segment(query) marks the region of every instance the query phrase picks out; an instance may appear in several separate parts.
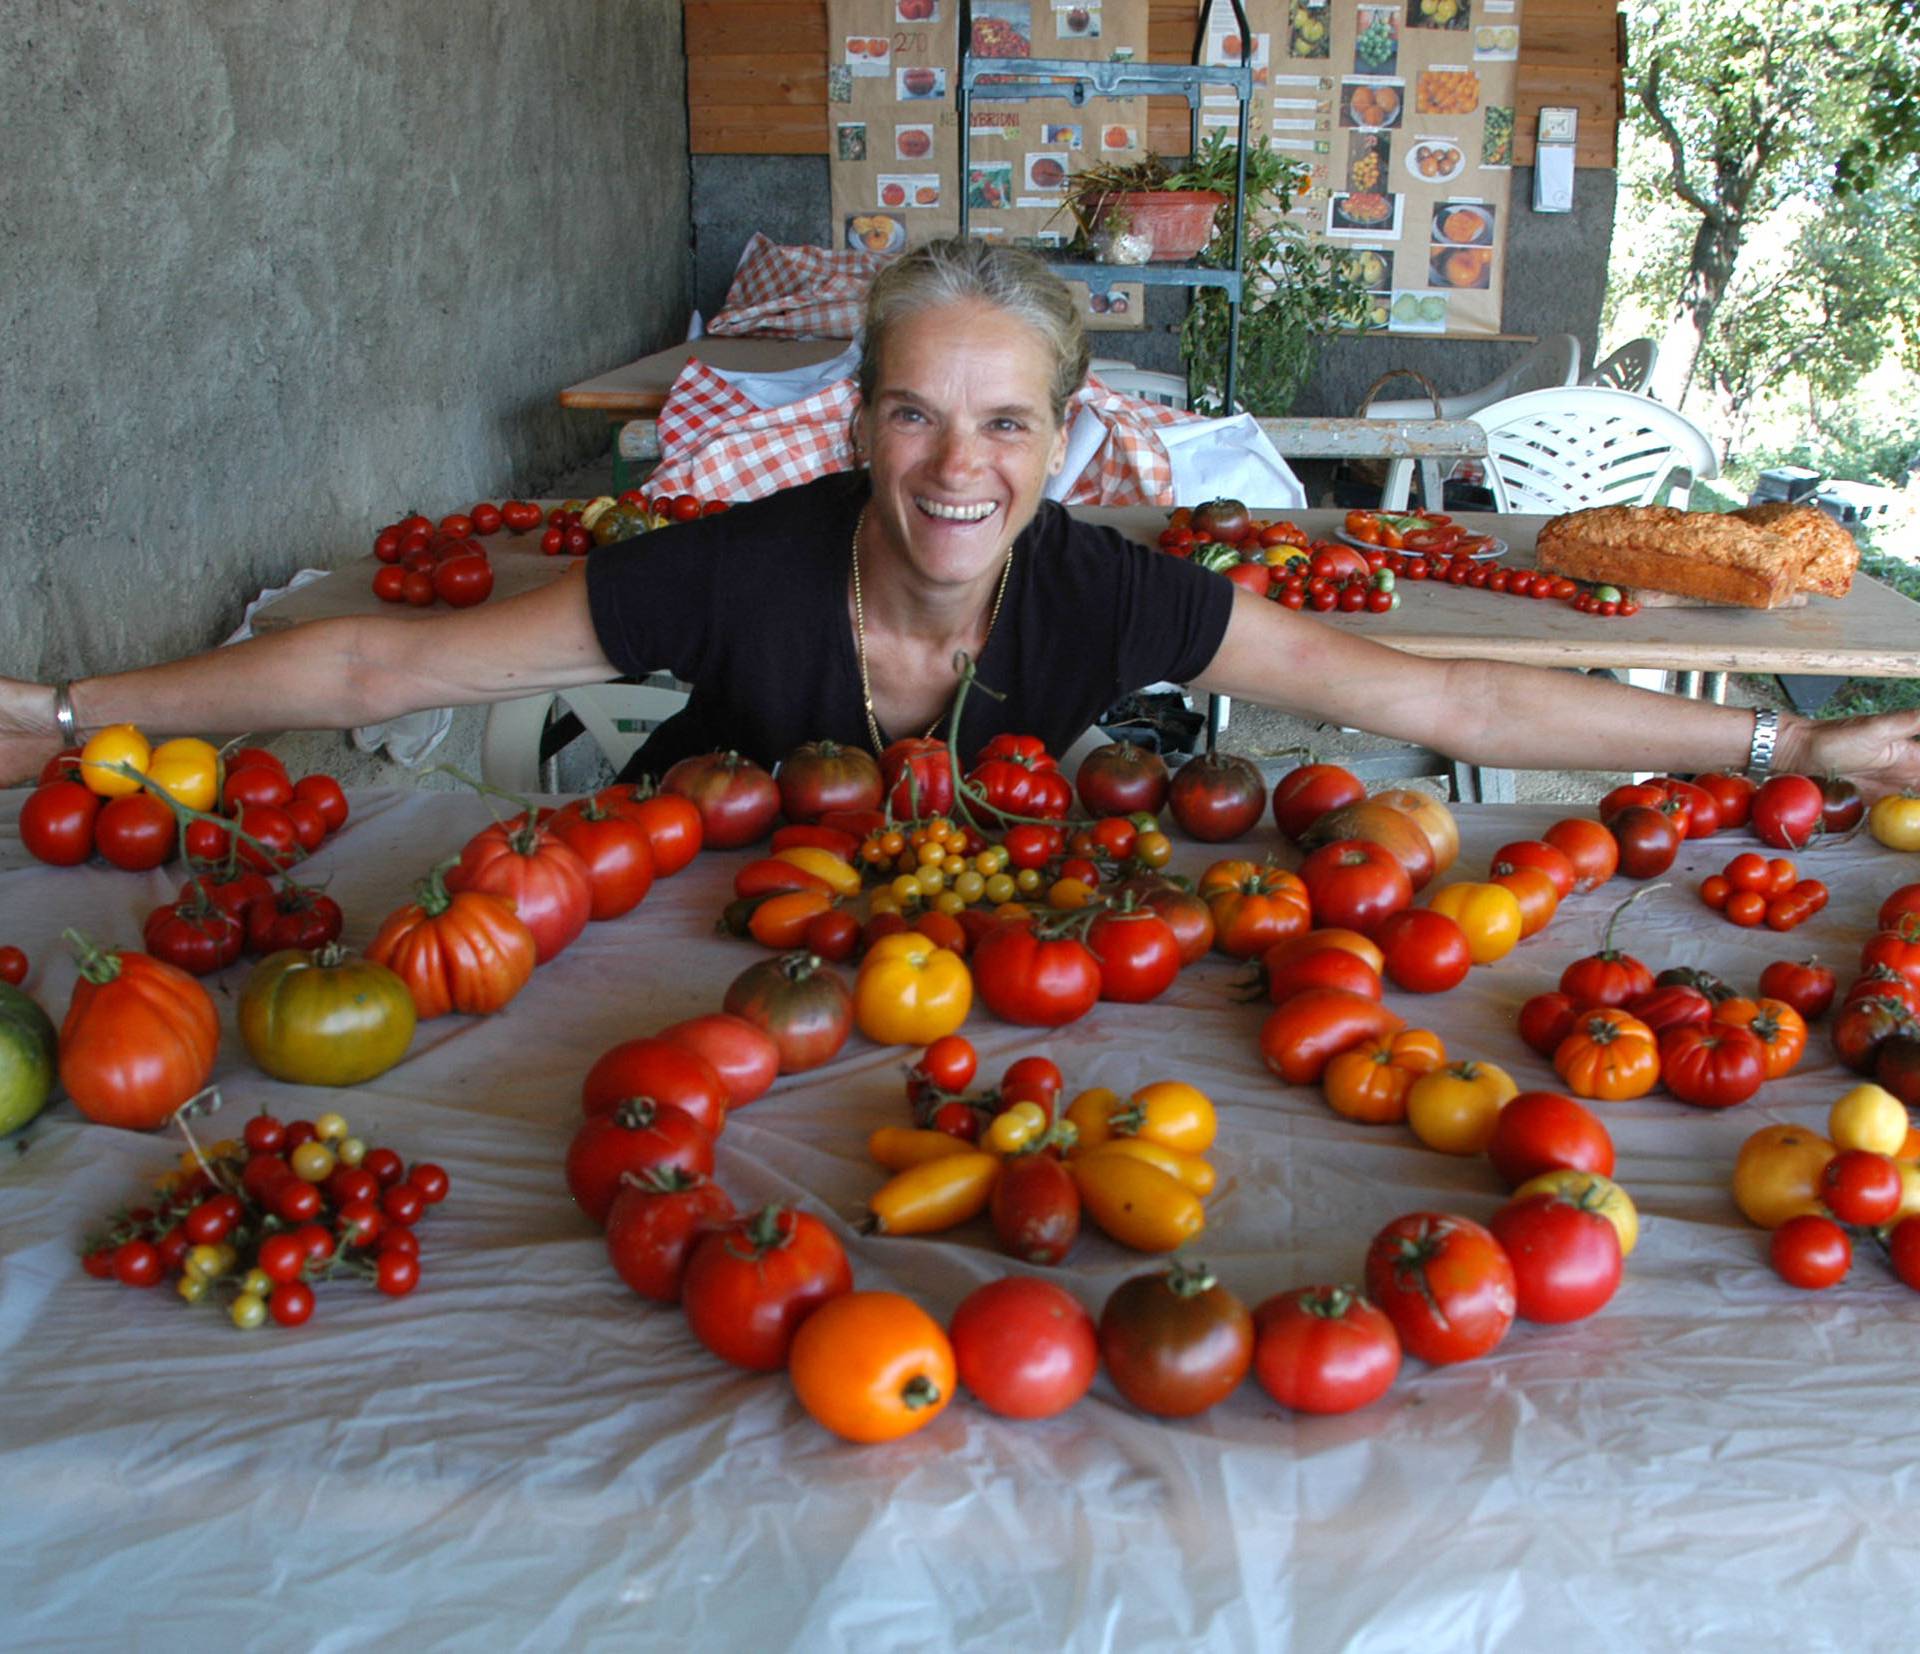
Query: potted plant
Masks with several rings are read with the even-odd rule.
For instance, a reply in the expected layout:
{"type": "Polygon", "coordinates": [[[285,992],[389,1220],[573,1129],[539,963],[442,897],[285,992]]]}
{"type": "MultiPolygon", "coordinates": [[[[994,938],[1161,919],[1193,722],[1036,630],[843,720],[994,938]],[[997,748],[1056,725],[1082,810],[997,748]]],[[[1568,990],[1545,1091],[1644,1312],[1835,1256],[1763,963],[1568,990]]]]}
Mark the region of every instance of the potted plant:
{"type": "MultiPolygon", "coordinates": [[[[1241,266],[1244,282],[1235,391],[1239,408],[1262,415],[1284,415],[1305,381],[1322,341],[1339,331],[1364,330],[1375,322],[1375,305],[1358,273],[1353,253],[1313,240],[1288,214],[1307,169],[1262,139],[1248,150],[1245,163],[1246,209],[1241,266]]],[[[1222,269],[1232,264],[1232,213],[1217,210],[1232,200],[1237,174],[1236,146],[1228,135],[1215,131],[1187,163],[1176,168],[1154,154],[1134,163],[1093,165],[1071,179],[1066,204],[1079,230],[1073,251],[1108,262],[1135,263],[1178,257],[1222,269]],[[1184,220],[1185,239],[1166,236],[1164,214],[1184,220]]],[[[1221,289],[1197,290],[1181,331],[1192,405],[1198,412],[1221,413],[1230,308],[1221,289]]]]}

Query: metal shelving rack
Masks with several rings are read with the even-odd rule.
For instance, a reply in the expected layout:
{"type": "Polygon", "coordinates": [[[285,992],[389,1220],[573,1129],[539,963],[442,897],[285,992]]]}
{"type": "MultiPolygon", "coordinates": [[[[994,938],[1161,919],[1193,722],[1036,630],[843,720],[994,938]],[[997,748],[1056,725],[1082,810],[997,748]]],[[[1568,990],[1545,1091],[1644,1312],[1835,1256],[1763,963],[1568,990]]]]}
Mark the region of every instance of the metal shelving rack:
{"type": "Polygon", "coordinates": [[[1252,81],[1250,29],[1240,0],[1230,0],[1242,51],[1239,66],[1201,64],[1213,0],[1204,0],[1190,65],[1066,59],[982,58],[972,55],[972,0],[959,0],[959,69],[955,83],[960,136],[959,189],[959,234],[969,234],[970,210],[967,187],[971,154],[971,103],[1062,100],[1080,109],[1091,99],[1184,95],[1191,112],[1192,152],[1201,146],[1200,108],[1204,91],[1212,86],[1233,90],[1237,99],[1237,162],[1232,225],[1233,260],[1230,269],[1190,263],[1111,264],[1051,257],[1049,263],[1063,279],[1084,282],[1092,293],[1103,294],[1118,283],[1222,289],[1229,304],[1229,334],[1223,405],[1233,409],[1243,284],[1245,165],[1252,81]]]}

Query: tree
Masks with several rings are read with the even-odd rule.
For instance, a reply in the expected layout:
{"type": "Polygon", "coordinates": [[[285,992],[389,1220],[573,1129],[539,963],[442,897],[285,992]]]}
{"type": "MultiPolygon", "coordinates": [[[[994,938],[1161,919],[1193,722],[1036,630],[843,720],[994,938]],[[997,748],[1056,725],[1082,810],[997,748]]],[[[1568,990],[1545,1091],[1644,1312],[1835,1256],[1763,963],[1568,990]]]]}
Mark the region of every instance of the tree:
{"type": "Polygon", "coordinates": [[[1836,164],[1836,185],[1843,195],[1873,189],[1883,171],[1893,171],[1920,155],[1920,0],[1880,0],[1881,18],[1891,49],[1882,55],[1871,82],[1861,133],[1841,151],[1836,164]]]}
{"type": "Polygon", "coordinates": [[[1873,85],[1900,58],[1902,39],[1884,27],[1884,0],[1831,0],[1796,6],[1751,5],[1734,0],[1636,0],[1629,19],[1635,73],[1631,87],[1643,122],[1663,152],[1662,185],[1690,231],[1662,347],[1657,393],[1677,404],[1685,401],[1704,351],[1718,331],[1720,315],[1754,228],[1794,202],[1817,209],[1835,196],[1835,157],[1862,135],[1865,103],[1873,85]]]}

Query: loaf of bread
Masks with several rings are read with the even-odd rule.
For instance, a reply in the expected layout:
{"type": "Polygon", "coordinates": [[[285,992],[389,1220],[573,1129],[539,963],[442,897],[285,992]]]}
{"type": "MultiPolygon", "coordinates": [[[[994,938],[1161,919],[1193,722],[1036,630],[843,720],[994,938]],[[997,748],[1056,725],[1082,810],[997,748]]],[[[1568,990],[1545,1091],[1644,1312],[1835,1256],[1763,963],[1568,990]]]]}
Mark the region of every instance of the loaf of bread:
{"type": "Polygon", "coordinates": [[[1804,503],[1771,502],[1736,510],[1732,515],[1751,525],[1793,541],[1804,550],[1799,589],[1837,598],[1847,596],[1859,558],[1859,548],[1852,534],[1826,512],[1804,503]]]}
{"type": "Polygon", "coordinates": [[[1538,534],[1537,551],[1540,568],[1584,581],[1677,594],[1709,602],[1768,609],[1784,602],[1797,590],[1805,551],[1797,542],[1726,515],[1656,506],[1610,506],[1573,512],[1549,521],[1538,534]]]}

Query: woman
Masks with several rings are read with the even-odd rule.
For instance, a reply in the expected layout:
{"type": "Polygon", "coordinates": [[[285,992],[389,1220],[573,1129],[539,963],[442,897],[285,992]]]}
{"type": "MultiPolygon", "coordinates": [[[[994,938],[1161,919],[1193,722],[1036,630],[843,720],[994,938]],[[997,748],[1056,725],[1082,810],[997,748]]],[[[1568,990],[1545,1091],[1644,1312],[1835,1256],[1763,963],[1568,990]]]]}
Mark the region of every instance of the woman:
{"type": "Polygon", "coordinates": [[[136,722],[151,734],[358,726],[424,707],[482,703],[667,668],[696,686],[687,711],[658,730],[640,760],[654,772],[684,753],[731,745],[771,762],[803,739],[825,737],[874,747],[942,725],[954,698],[962,651],[1001,700],[970,694],[960,745],[967,754],[1001,728],[1038,733],[1059,751],[1122,692],[1164,679],[1378,732],[1487,766],[1699,771],[1749,766],[1851,775],[1869,796],[1920,785],[1920,711],[1820,723],[1769,715],[1636,691],[1605,680],[1483,661],[1438,662],[1404,654],[1256,598],[1209,573],[1077,523],[1040,494],[1065,457],[1067,400],[1086,374],[1087,346],[1067,291],[1038,259],[988,242],[932,242],[897,260],[874,285],[867,317],[857,438],[867,468],[792,489],[711,519],[594,553],[585,570],[532,594],[433,619],[368,618],[322,622],[197,657],[55,688],[0,679],[0,780],[27,780],[63,739],[110,722],[136,722]]]}

